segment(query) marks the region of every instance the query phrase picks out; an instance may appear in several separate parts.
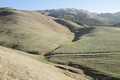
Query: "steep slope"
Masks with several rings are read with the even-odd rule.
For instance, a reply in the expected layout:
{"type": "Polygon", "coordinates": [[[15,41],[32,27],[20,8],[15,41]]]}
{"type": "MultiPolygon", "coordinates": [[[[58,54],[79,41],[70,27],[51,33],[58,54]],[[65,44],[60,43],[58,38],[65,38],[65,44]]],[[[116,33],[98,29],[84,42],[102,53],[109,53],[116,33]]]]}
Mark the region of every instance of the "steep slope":
{"type": "Polygon", "coordinates": [[[65,9],[54,9],[48,10],[38,11],[40,10],[36,11],[39,12],[43,14],[58,18],[63,18],[67,20],[70,20],[81,25],[84,25],[85,24],[90,26],[95,25],[108,25],[111,21],[111,20],[104,18],[98,16],[88,11],[80,9],[71,8],[67,8],[65,9]]]}
{"type": "Polygon", "coordinates": [[[22,10],[18,10],[10,8],[0,8],[0,45],[23,51],[35,54],[46,53],[67,42],[71,41],[73,38],[73,36],[69,29],[61,25],[54,21],[50,18],[40,14],[36,12],[22,10]]]}
{"type": "Polygon", "coordinates": [[[77,78],[79,79],[75,79],[75,76],[75,75],[69,72],[64,72],[64,71],[59,69],[47,64],[42,63],[31,58],[21,54],[28,54],[20,51],[9,49],[4,47],[0,47],[0,80],[82,80],[80,79],[85,80],[89,80],[83,77],[81,77],[81,79],[77,78]],[[74,76],[74,77],[71,77],[71,75],[74,76]]]}

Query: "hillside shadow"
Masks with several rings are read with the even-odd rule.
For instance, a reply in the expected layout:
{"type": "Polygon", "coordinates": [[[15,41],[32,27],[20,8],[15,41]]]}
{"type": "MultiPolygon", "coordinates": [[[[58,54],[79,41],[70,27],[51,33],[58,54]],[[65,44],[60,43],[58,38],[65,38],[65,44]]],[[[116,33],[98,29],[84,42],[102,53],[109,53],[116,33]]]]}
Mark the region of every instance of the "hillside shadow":
{"type": "Polygon", "coordinates": [[[70,63],[67,65],[75,68],[82,69],[85,74],[85,75],[89,76],[93,78],[93,80],[120,80],[119,78],[110,76],[106,74],[100,72],[96,70],[92,69],[91,68],[80,65],[78,64],[70,63]]]}
{"type": "Polygon", "coordinates": [[[71,32],[75,33],[75,29],[76,30],[75,28],[78,26],[73,25],[73,24],[61,19],[56,19],[53,21],[55,21],[60,24],[68,28],[71,32]]]}
{"type": "Polygon", "coordinates": [[[80,39],[80,37],[91,32],[91,31],[96,28],[93,27],[91,28],[84,28],[78,29],[75,33],[74,31],[75,35],[74,33],[75,36],[73,40],[72,41],[74,42],[80,39]]]}
{"type": "Polygon", "coordinates": [[[74,42],[80,39],[80,37],[91,32],[94,28],[95,30],[95,27],[83,28],[77,26],[66,21],[61,19],[56,19],[53,21],[55,21],[60,24],[66,27],[73,33],[74,33],[74,39],[72,41],[74,42]]]}

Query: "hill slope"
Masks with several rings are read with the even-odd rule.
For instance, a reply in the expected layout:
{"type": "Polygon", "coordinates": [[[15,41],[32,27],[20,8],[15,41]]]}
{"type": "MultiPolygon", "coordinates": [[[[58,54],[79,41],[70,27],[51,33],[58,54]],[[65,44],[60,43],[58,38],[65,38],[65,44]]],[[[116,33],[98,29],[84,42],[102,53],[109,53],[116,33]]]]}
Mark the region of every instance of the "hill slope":
{"type": "MultiPolygon", "coordinates": [[[[75,77],[75,75],[73,75],[73,74],[69,72],[65,72],[59,69],[47,64],[42,63],[31,58],[21,54],[28,54],[20,51],[9,49],[4,47],[0,47],[0,79],[3,80],[78,80],[74,78],[72,77],[68,77],[72,75],[75,77]]],[[[83,80],[87,80],[86,78],[82,77],[80,78],[83,80]]],[[[77,79],[79,80],[81,79],[77,79]]]]}
{"type": "Polygon", "coordinates": [[[72,40],[73,38],[73,36],[69,29],[61,25],[54,21],[50,18],[42,15],[36,12],[20,10],[18,10],[10,8],[0,8],[0,45],[23,51],[28,52],[35,54],[46,53],[50,51],[63,44],[65,44],[65,42],[68,42],[72,40]]]}

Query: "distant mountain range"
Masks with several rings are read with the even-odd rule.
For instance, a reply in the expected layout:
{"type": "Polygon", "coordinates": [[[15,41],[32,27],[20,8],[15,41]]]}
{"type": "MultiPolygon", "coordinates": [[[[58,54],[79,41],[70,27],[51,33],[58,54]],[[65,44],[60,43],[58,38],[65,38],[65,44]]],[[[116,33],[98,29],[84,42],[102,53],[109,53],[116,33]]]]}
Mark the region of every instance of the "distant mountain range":
{"type": "Polygon", "coordinates": [[[39,12],[45,15],[51,16],[57,18],[64,18],[64,19],[72,21],[78,24],[83,25],[95,26],[98,25],[96,26],[106,25],[110,26],[116,24],[120,22],[120,12],[114,13],[100,13],[102,14],[97,13],[93,13],[86,10],[73,8],[64,8],[66,9],[60,8],[62,9],[58,9],[44,10],[37,10],[37,12],[39,12]]]}

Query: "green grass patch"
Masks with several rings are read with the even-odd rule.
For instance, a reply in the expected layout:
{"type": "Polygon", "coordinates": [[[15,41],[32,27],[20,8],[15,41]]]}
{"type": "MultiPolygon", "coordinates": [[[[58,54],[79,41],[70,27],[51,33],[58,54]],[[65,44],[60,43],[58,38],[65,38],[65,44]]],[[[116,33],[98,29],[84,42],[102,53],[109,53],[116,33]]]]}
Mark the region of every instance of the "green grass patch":
{"type": "MultiPolygon", "coordinates": [[[[90,32],[90,33],[80,36],[78,41],[71,43],[58,49],[51,53],[77,53],[92,52],[116,52],[120,51],[120,38],[119,33],[120,35],[120,28],[106,27],[97,27],[90,32]]],[[[82,34],[81,32],[78,34],[82,34]]]]}

